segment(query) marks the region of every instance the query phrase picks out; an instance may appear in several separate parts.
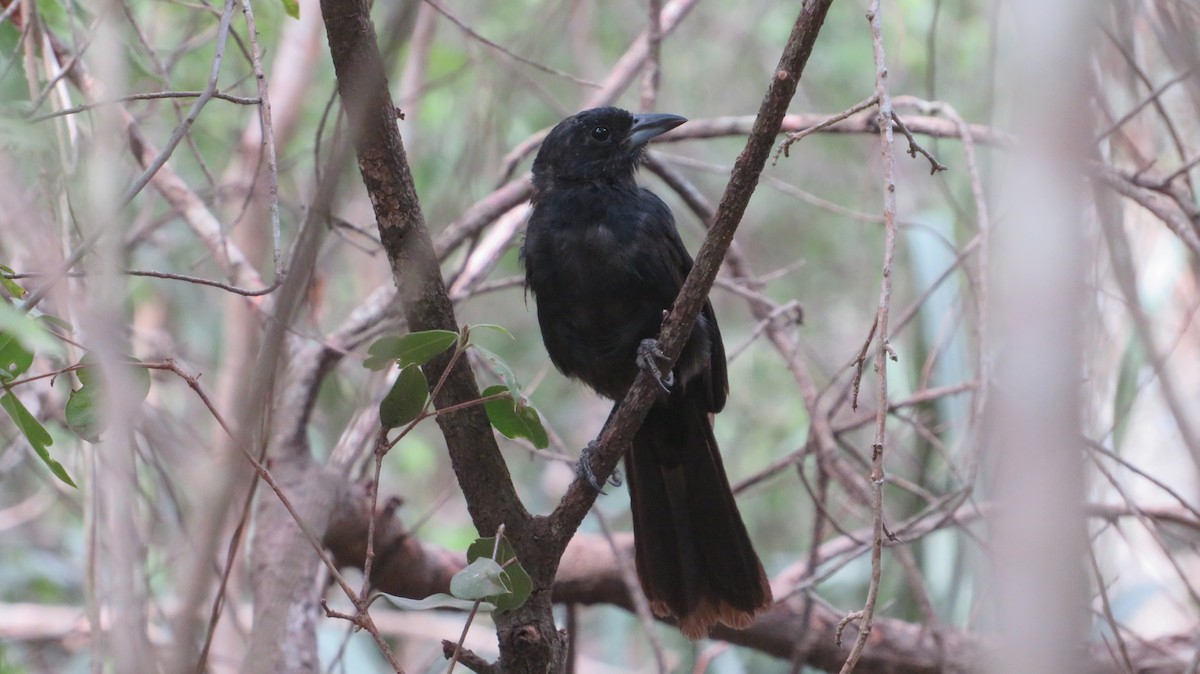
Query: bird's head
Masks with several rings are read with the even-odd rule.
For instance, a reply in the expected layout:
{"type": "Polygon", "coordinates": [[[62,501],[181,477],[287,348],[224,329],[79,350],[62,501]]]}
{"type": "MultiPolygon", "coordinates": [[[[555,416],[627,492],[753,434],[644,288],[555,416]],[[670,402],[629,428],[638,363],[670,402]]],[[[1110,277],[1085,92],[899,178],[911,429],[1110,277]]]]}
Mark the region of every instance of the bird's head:
{"type": "Polygon", "coordinates": [[[634,114],[615,107],[589,109],[566,118],[553,128],[543,142],[533,165],[534,188],[543,189],[555,184],[596,182],[611,183],[632,182],[639,161],[649,140],[686,122],[684,117],[668,114],[634,114]]]}

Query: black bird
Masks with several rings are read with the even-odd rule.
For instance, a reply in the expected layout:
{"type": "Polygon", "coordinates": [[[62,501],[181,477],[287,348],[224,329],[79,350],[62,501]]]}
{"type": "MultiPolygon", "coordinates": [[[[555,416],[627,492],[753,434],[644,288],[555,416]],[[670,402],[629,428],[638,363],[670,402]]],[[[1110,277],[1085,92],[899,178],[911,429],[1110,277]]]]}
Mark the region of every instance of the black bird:
{"type": "MultiPolygon", "coordinates": [[[[654,340],[693,263],[678,234],[671,211],[657,195],[637,185],[634,177],[647,141],[687,121],[681,116],[662,114],[637,115],[612,107],[587,110],[563,120],[547,135],[533,164],[533,206],[523,250],[527,287],[536,298],[539,323],[550,359],[563,374],[580,380],[608,399],[621,400],[642,366],[653,370],[660,353],[654,340]]],[[[676,617],[685,636],[701,638],[718,622],[741,630],[772,603],[771,590],[733,498],[709,418],[725,406],[728,388],[725,352],[713,308],[707,302],[672,372],[659,379],[665,392],[650,410],[625,459],[635,535],[636,564],[641,584],[655,614],[676,617]]]]}

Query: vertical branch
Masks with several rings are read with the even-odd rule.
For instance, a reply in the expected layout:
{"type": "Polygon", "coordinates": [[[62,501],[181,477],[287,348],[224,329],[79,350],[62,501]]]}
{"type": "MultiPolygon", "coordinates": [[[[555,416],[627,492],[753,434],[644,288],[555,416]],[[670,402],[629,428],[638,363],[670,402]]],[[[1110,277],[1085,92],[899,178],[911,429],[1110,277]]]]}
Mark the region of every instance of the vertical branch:
{"type": "MultiPolygon", "coordinates": [[[[363,0],[323,0],[322,7],[339,94],[349,119],[360,172],[375,209],[381,240],[389,259],[402,304],[411,330],[457,329],[455,317],[438,265],[407,161],[368,5],[363,0]]],[[[494,531],[502,524],[506,524],[520,554],[523,528],[529,517],[516,495],[507,466],[501,456],[483,409],[472,407],[436,417],[446,439],[453,467],[465,494],[469,510],[479,531],[494,531]]],[[[438,408],[479,398],[479,390],[466,363],[458,363],[435,402],[438,408]]],[[[437,380],[448,364],[449,355],[431,360],[431,379],[437,380]]]]}
{"type": "Polygon", "coordinates": [[[641,111],[650,112],[655,108],[661,75],[661,52],[662,30],[660,17],[661,9],[661,0],[647,0],[648,8],[647,44],[648,48],[647,59],[643,75],[640,104],[641,111]]]}
{"type": "MultiPolygon", "coordinates": [[[[96,603],[111,622],[94,660],[115,670],[134,674],[157,671],[158,665],[147,631],[148,616],[145,543],[139,530],[138,477],[135,424],[141,401],[132,399],[133,381],[130,369],[123,365],[129,345],[125,335],[126,289],[121,272],[126,219],[120,215],[122,172],[111,169],[111,157],[121,155],[121,118],[113,108],[98,110],[94,143],[86,159],[87,193],[79,222],[84,239],[94,242],[93,255],[87,256],[89,279],[75,286],[78,290],[72,310],[89,343],[91,353],[103,375],[103,411],[107,424],[102,438],[90,447],[94,455],[96,484],[94,501],[96,532],[92,591],[96,603]]],[[[123,88],[127,72],[122,57],[124,43],[113,14],[98,19],[88,56],[103,79],[116,90],[123,88]]]]}
{"type": "Polygon", "coordinates": [[[281,239],[279,205],[279,191],[278,168],[271,105],[266,77],[262,65],[258,33],[250,0],[240,0],[248,31],[252,52],[252,65],[258,90],[261,131],[261,136],[266,159],[269,215],[271,224],[274,274],[276,281],[287,272],[281,266],[281,239]]]}
{"type": "Polygon", "coordinates": [[[875,83],[880,139],[881,165],[883,176],[883,210],[885,234],[881,287],[875,323],[878,338],[874,362],[877,377],[875,433],[872,448],[870,473],[872,521],[871,573],[865,607],[858,613],[861,620],[857,638],[841,670],[842,674],[848,674],[854,670],[872,629],[882,572],[883,520],[884,452],[888,411],[888,393],[887,362],[892,353],[889,342],[889,317],[892,289],[892,271],[896,241],[896,205],[895,162],[892,127],[892,105],[888,85],[888,73],[883,42],[879,0],[872,0],[866,15],[870,28],[876,74],[875,83]]]}
{"type": "Polygon", "coordinates": [[[1045,3],[1038,0],[1019,0],[1009,4],[1021,42],[1006,83],[1021,144],[1016,150],[1006,192],[1010,215],[996,237],[996,273],[994,321],[1004,356],[994,363],[996,385],[991,392],[985,424],[997,508],[988,515],[991,537],[991,600],[998,622],[998,646],[993,657],[992,672],[1085,672],[1076,650],[1087,631],[1084,561],[1086,538],[1083,522],[1084,473],[1081,428],[1082,341],[1086,300],[1084,280],[1080,168],[1092,131],[1078,120],[1088,117],[1089,32],[1094,3],[1084,1],[1045,3]]]}

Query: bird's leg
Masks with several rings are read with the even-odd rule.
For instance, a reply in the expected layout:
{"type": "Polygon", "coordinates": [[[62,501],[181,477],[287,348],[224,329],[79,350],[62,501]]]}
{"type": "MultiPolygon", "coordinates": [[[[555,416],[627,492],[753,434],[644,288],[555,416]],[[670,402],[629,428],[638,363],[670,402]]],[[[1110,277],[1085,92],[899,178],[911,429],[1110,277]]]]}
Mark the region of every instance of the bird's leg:
{"type": "MultiPolygon", "coordinates": [[[[603,490],[603,484],[599,482],[591,467],[592,456],[599,448],[599,444],[595,441],[590,441],[581,454],[580,459],[576,465],[576,474],[584,478],[593,489],[602,495],[607,494],[603,490]]],[[[616,488],[622,485],[622,476],[619,468],[614,468],[607,482],[616,488]]]]}
{"type": "Polygon", "coordinates": [[[674,381],[674,374],[670,370],[664,377],[656,361],[668,360],[657,339],[648,338],[642,340],[638,346],[636,362],[639,367],[650,374],[664,392],[669,393],[674,381]]]}

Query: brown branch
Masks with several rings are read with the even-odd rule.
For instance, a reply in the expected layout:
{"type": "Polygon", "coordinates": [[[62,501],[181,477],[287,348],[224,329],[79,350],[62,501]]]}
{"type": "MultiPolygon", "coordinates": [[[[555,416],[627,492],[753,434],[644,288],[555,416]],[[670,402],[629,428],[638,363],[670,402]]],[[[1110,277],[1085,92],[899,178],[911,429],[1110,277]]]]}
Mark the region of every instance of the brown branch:
{"type": "MultiPolygon", "coordinates": [[[[885,236],[881,287],[875,324],[872,330],[877,333],[877,346],[874,363],[877,381],[875,436],[872,446],[870,474],[872,523],[871,572],[864,608],[853,617],[862,626],[841,670],[841,674],[853,672],[861,657],[873,627],[882,571],[882,552],[884,536],[883,509],[884,461],[888,399],[889,322],[892,288],[892,268],[896,243],[896,172],[891,121],[897,119],[892,108],[883,40],[879,0],[872,0],[866,15],[870,26],[876,74],[875,83],[883,176],[883,208],[885,236]]],[[[843,625],[839,624],[837,632],[840,641],[843,625]]],[[[939,648],[944,643],[938,639],[939,648]]]]}
{"type": "Polygon", "coordinates": [[[1185,213],[1181,212],[1177,204],[1157,192],[1139,185],[1116,169],[1100,162],[1092,162],[1089,167],[1092,177],[1098,180],[1149,211],[1172,231],[1194,256],[1200,258],[1200,235],[1185,213]]]}
{"type": "MultiPolygon", "coordinates": [[[[983,670],[989,644],[985,637],[941,627],[935,635],[929,626],[880,617],[874,623],[870,650],[862,654],[860,669],[899,673],[970,672],[983,670]]],[[[789,592],[790,598],[784,599],[744,631],[718,629],[712,637],[779,658],[790,658],[797,649],[803,664],[831,672],[843,663],[847,650],[834,646],[834,635],[841,615],[830,606],[814,600],[808,620],[802,622],[804,592],[789,592]]],[[[393,499],[377,516],[378,562],[371,576],[377,588],[400,597],[421,598],[448,590],[450,577],[466,564],[461,554],[423,543],[405,529],[396,514],[399,499],[393,499]]],[[[617,555],[632,558],[632,534],[616,534],[611,544],[604,536],[576,534],[565,551],[554,584],[554,602],[571,605],[611,605],[633,612],[629,589],[622,576],[617,555]]],[[[365,486],[337,489],[337,500],[324,541],[340,565],[361,565],[370,507],[365,486]]],[[[1195,641],[1182,635],[1129,645],[1130,657],[1140,671],[1184,673],[1196,648],[1195,641]]],[[[1177,522],[1197,531],[1200,522],[1180,507],[1133,511],[1122,505],[1091,505],[1087,510],[1092,517],[1111,519],[1147,516],[1166,522],[1177,522]]],[[[835,558],[845,561],[865,553],[868,547],[854,539],[870,535],[867,529],[823,543],[818,559],[822,562],[835,558]]],[[[932,513],[897,528],[908,543],[955,520],[932,513]]],[[[1089,673],[1115,674],[1124,671],[1100,642],[1088,646],[1089,673]]],[[[802,570],[787,570],[772,583],[783,590],[796,578],[809,577],[802,570]]],[[[962,520],[979,515],[973,508],[969,508],[962,520]]]]}
{"type": "MultiPolygon", "coordinates": [[[[387,81],[366,2],[325,0],[321,3],[340,95],[349,118],[362,179],[372,197],[381,238],[410,328],[415,331],[431,329],[457,330],[457,325],[426,227],[388,93],[387,81]]],[[[503,522],[518,541],[529,516],[516,496],[509,474],[482,409],[472,408],[438,418],[474,521],[480,531],[494,532],[503,522]]],[[[479,390],[468,367],[461,363],[449,376],[435,404],[440,407],[479,398],[479,390]]],[[[436,382],[449,361],[449,354],[430,362],[432,378],[436,382]]]]}
{"type": "Polygon", "coordinates": [[[252,67],[256,82],[260,101],[259,108],[260,134],[266,167],[266,179],[268,206],[272,237],[272,257],[274,274],[277,279],[286,275],[286,270],[282,265],[282,248],[279,206],[279,185],[275,135],[272,114],[272,109],[267,80],[262,66],[261,49],[258,40],[258,32],[250,0],[240,0],[250,42],[252,67]]]}
{"type": "Polygon", "coordinates": [[[645,112],[650,112],[654,109],[657,99],[661,76],[661,46],[662,38],[661,11],[661,0],[647,0],[648,15],[647,34],[648,56],[643,76],[640,104],[640,111],[645,112]]]}
{"type": "MultiPolygon", "coordinates": [[[[752,130],[755,116],[727,116],[691,121],[660,137],[662,142],[745,135],[752,130]]],[[[911,116],[905,118],[905,124],[914,134],[940,138],[957,138],[961,136],[960,130],[953,121],[929,116],[911,116]]],[[[865,111],[853,115],[821,130],[825,133],[866,134],[878,134],[879,130],[877,115],[865,111]]],[[[782,120],[781,131],[791,133],[799,133],[828,121],[830,117],[824,113],[787,114],[782,120]]],[[[984,125],[973,124],[968,127],[975,142],[1001,147],[1011,147],[1015,142],[1015,137],[1010,134],[984,125]]]]}
{"type": "Polygon", "coordinates": [[[877,94],[873,95],[853,106],[839,113],[830,116],[817,124],[813,124],[801,130],[788,133],[788,137],[778,146],[772,163],[777,163],[781,153],[784,157],[790,157],[789,153],[791,145],[807,136],[832,126],[876,104],[878,100],[877,94]]]}
{"type": "MultiPolygon", "coordinates": [[[[36,123],[55,118],[72,115],[91,110],[107,105],[142,100],[176,99],[197,98],[203,95],[204,91],[163,91],[132,94],[117,97],[111,100],[83,104],[28,118],[30,123],[36,123]]],[[[212,94],[212,98],[224,100],[241,105],[258,105],[261,100],[257,97],[245,97],[228,94],[215,90],[212,94]]]]}
{"type": "Polygon", "coordinates": [[[930,176],[939,172],[948,170],[948,167],[942,164],[928,151],[917,143],[914,138],[912,133],[900,117],[893,110],[891,113],[891,118],[909,142],[909,146],[907,151],[910,156],[915,159],[919,153],[925,157],[931,163],[930,176]]]}
{"type": "MultiPolygon", "coordinates": [[[[323,0],[321,5],[341,101],[346,112],[363,182],[371,198],[380,234],[409,327],[415,331],[434,329],[457,330],[453,308],[439,269],[436,253],[425,223],[397,123],[382,60],[370,16],[369,3],[364,0],[323,0]]],[[[557,563],[557,552],[544,544],[544,533],[531,529],[536,522],[521,503],[482,406],[475,405],[436,417],[476,530],[491,533],[504,524],[516,551],[533,580],[535,591],[523,607],[496,615],[501,670],[530,671],[536,663],[559,663],[565,655],[564,639],[554,626],[548,591],[557,563]]],[[[442,354],[427,365],[432,380],[439,381],[447,369],[444,386],[432,395],[438,409],[478,399],[480,394],[472,372],[464,361],[451,368],[450,355],[442,354]]]]}
{"type": "MultiPolygon", "coordinates": [[[[435,249],[441,261],[458,247],[513,208],[529,198],[533,189],[527,175],[509,181],[468,208],[453,222],[445,227],[435,238],[435,249]]],[[[841,113],[833,115],[807,113],[785,115],[779,131],[801,136],[814,132],[845,134],[875,134],[879,132],[875,115],[856,113],[844,118],[841,113]]],[[[910,116],[905,118],[905,125],[912,134],[940,138],[963,138],[964,132],[968,132],[972,142],[1009,148],[1016,140],[1007,133],[982,125],[959,125],[955,121],[931,116],[910,116]]],[[[654,140],[667,143],[687,140],[748,135],[753,129],[756,116],[733,116],[694,120],[654,140]]],[[[510,154],[516,156],[513,165],[522,157],[536,149],[541,140],[539,135],[528,147],[520,146],[510,154]]],[[[662,169],[656,167],[652,156],[650,167],[662,175],[662,169]]],[[[681,192],[686,201],[689,195],[681,192]]]]}
{"type": "Polygon", "coordinates": [[[443,260],[466,240],[472,237],[515,207],[528,200],[532,192],[531,178],[527,175],[508,182],[468,208],[452,223],[448,225],[439,233],[434,242],[434,248],[439,260],[443,260]]]}

